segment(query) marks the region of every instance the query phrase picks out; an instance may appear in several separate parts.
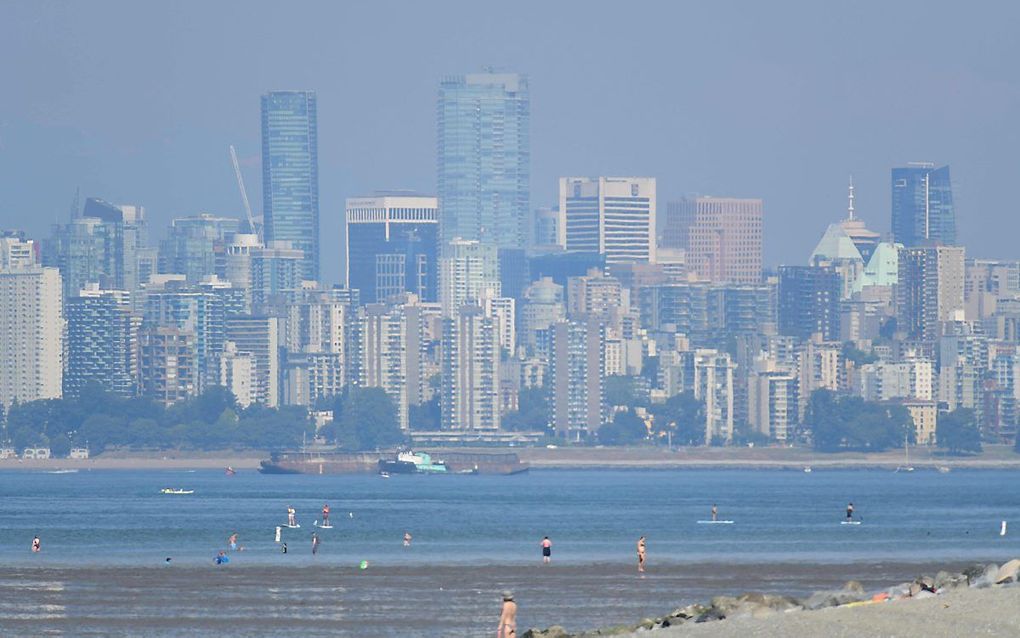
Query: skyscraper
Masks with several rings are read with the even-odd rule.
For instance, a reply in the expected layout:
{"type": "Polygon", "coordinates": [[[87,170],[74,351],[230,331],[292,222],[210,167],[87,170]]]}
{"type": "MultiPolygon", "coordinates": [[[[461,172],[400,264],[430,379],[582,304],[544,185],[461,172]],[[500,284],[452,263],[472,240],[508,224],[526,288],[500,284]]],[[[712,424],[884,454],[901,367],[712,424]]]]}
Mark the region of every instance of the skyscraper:
{"type": "Polygon", "coordinates": [[[14,401],[21,403],[43,399],[61,398],[62,393],[63,347],[63,327],[61,279],[58,269],[29,266],[0,271],[0,379],[0,404],[8,410],[14,401]]]}
{"type": "Polygon", "coordinates": [[[932,243],[951,245],[956,244],[956,222],[952,194],[949,165],[937,168],[931,163],[912,163],[906,167],[892,168],[892,230],[895,242],[900,243],[909,248],[932,243]]]}
{"type": "Polygon", "coordinates": [[[760,283],[762,271],[762,200],[756,199],[698,197],[672,202],[668,205],[666,218],[661,231],[661,246],[686,249],[689,270],[710,281],[740,283],[760,283]]]}
{"type": "Polygon", "coordinates": [[[598,252],[605,255],[607,265],[629,262],[654,262],[656,247],[656,180],[652,178],[611,177],[581,178],[560,178],[560,206],[565,222],[565,246],[568,251],[598,252]]]}
{"type": "Polygon", "coordinates": [[[316,94],[312,91],[273,91],[261,97],[262,136],[263,202],[265,242],[290,241],[293,248],[302,250],[301,277],[308,280],[319,280],[319,208],[317,142],[317,107],[316,94]]]}
{"type": "Polygon", "coordinates": [[[561,438],[578,438],[583,434],[595,433],[607,419],[607,410],[605,402],[605,384],[606,368],[605,353],[606,331],[604,324],[593,318],[580,321],[558,321],[548,328],[549,374],[551,381],[549,424],[561,438]]]}
{"type": "Polygon", "coordinates": [[[936,340],[940,336],[939,322],[962,319],[964,308],[964,288],[965,256],[964,248],[955,246],[929,246],[899,249],[899,282],[897,288],[896,309],[897,329],[906,333],[907,338],[928,341],[936,340]]]}
{"type": "Polygon", "coordinates": [[[358,289],[365,303],[381,302],[405,292],[412,292],[425,302],[437,302],[438,288],[439,220],[437,199],[432,197],[383,195],[375,197],[353,198],[346,201],[346,256],[347,287],[358,289]]]}
{"type": "Polygon", "coordinates": [[[443,250],[454,237],[491,243],[500,248],[519,248],[524,246],[526,235],[525,228],[530,209],[530,101],[527,77],[519,74],[486,72],[445,78],[440,84],[437,110],[438,132],[438,190],[443,250]]]}

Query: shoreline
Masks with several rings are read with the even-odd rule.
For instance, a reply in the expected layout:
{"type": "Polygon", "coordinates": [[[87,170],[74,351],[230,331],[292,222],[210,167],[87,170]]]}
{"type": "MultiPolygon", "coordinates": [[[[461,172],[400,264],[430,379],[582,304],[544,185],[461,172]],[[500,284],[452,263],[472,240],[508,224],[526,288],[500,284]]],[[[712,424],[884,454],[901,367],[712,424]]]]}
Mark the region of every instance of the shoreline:
{"type": "MultiPolygon", "coordinates": [[[[847,452],[825,454],[804,448],[680,448],[672,451],[659,448],[601,448],[565,447],[553,449],[536,447],[440,448],[427,447],[422,449],[441,459],[443,452],[514,452],[534,470],[753,470],[802,471],[806,468],[816,471],[852,469],[893,471],[905,464],[902,450],[873,453],[847,452]]],[[[87,459],[0,460],[0,470],[54,471],[59,470],[187,470],[224,469],[229,466],[240,471],[258,470],[260,461],[268,458],[269,454],[255,450],[241,451],[224,450],[205,453],[170,451],[163,453],[134,453],[120,451],[87,459]]],[[[1020,455],[1014,452],[1012,446],[990,444],[980,455],[955,457],[946,456],[924,448],[912,448],[910,465],[920,472],[934,472],[939,468],[977,470],[1020,470],[1020,455]]]]}
{"type": "Polygon", "coordinates": [[[522,634],[522,638],[591,638],[604,635],[639,636],[651,631],[668,636],[711,636],[715,638],[740,638],[751,635],[761,638],[784,638],[788,636],[822,636],[833,638],[867,635],[899,636],[920,635],[932,638],[948,638],[963,635],[1020,635],[1020,618],[1014,613],[1020,598],[1020,558],[1002,563],[977,563],[961,570],[929,572],[910,581],[869,587],[858,580],[850,580],[841,586],[817,590],[805,597],[789,591],[780,594],[757,590],[741,594],[729,593],[712,597],[709,602],[688,604],[662,616],[645,619],[636,624],[611,626],[574,633],[556,625],[543,629],[532,628],[522,634]]]}

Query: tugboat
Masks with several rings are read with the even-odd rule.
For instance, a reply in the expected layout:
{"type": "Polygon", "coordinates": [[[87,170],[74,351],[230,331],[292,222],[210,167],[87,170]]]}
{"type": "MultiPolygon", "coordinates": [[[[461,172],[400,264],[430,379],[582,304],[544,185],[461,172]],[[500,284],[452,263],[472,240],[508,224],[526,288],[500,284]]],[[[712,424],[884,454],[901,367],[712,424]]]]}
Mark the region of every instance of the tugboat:
{"type": "Polygon", "coordinates": [[[447,474],[446,464],[442,461],[434,461],[428,453],[417,453],[410,451],[399,452],[396,459],[380,459],[378,463],[380,473],[391,474],[447,474]]]}

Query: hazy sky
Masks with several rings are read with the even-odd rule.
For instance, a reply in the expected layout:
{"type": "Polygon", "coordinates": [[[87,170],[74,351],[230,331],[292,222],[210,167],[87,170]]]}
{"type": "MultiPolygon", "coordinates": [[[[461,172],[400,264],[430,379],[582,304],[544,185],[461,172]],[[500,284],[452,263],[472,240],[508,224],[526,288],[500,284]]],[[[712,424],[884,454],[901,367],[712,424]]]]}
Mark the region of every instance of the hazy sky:
{"type": "Polygon", "coordinates": [[[337,278],[344,198],[390,187],[435,192],[435,101],[439,78],[492,66],[525,73],[532,79],[532,207],[553,204],[559,175],[655,176],[661,210],[666,200],[687,193],[759,197],[765,200],[766,262],[803,263],[828,223],[845,215],[847,175],[856,178],[858,213],[877,231],[889,229],[889,168],[914,159],[951,164],[960,234],[972,255],[1020,258],[1017,186],[1020,181],[1020,37],[1020,3],[844,2],[210,2],[47,2],[0,0],[0,226],[43,236],[55,220],[66,218],[76,186],[87,196],[147,206],[156,240],[172,217],[203,212],[243,215],[228,155],[228,144],[237,146],[253,204],[261,209],[259,95],[270,89],[313,89],[318,91],[323,273],[327,281],[337,278]]]}

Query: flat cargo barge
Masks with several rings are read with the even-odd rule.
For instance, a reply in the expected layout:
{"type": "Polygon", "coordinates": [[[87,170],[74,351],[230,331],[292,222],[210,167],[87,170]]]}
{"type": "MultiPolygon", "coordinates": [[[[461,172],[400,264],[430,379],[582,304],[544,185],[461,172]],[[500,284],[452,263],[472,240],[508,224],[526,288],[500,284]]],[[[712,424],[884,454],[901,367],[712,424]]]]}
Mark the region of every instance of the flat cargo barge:
{"type": "MultiPolygon", "coordinates": [[[[261,461],[259,471],[265,474],[365,474],[379,472],[380,462],[396,459],[396,453],[390,452],[297,451],[274,452],[269,459],[261,461]]],[[[528,471],[529,464],[521,461],[516,453],[441,452],[430,454],[434,460],[444,462],[450,474],[482,474],[505,475],[517,474],[528,471]]]]}

